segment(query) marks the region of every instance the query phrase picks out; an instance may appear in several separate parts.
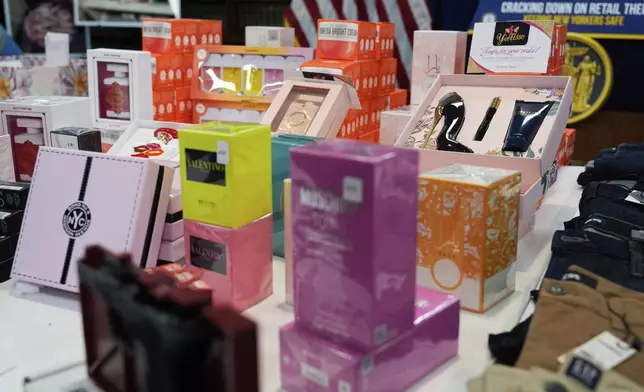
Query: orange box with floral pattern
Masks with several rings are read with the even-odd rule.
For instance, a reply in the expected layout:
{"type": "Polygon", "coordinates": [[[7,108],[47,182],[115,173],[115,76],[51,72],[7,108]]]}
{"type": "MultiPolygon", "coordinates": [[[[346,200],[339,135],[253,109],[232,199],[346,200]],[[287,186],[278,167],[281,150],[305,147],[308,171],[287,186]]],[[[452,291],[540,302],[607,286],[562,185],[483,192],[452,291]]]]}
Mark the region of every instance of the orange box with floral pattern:
{"type": "Polygon", "coordinates": [[[419,192],[417,244],[417,285],[460,297],[462,309],[482,313],[511,293],[514,289],[510,275],[511,268],[517,257],[521,175],[519,171],[455,164],[421,174],[419,180],[419,192]]]}

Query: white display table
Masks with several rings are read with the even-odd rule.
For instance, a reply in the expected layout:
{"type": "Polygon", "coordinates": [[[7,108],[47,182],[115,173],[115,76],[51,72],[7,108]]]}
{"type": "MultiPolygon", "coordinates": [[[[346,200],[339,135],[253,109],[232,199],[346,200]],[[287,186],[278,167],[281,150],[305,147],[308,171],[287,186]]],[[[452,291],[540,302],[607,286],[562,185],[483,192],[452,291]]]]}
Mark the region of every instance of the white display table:
{"type": "MultiPolygon", "coordinates": [[[[559,173],[558,181],[548,194],[536,217],[535,228],[520,241],[516,278],[516,292],[482,315],[461,311],[461,326],[459,344],[459,357],[451,361],[419,383],[413,391],[436,391],[465,392],[467,380],[477,376],[492,362],[487,347],[488,333],[497,333],[509,330],[519,321],[529,302],[529,292],[537,286],[550,258],[550,243],[554,231],[563,227],[562,223],[576,215],[581,189],[576,183],[576,178],[583,168],[564,168],[559,173]]],[[[0,285],[0,392],[22,392],[22,377],[83,360],[84,355],[82,329],[77,296],[46,289],[36,294],[18,294],[13,280],[0,285]]],[[[263,392],[277,392],[280,386],[278,331],[279,327],[293,320],[292,310],[284,302],[284,261],[276,258],[274,264],[274,296],[245,313],[258,322],[260,333],[260,348],[261,382],[263,392]]],[[[51,381],[42,391],[59,391],[58,385],[53,385],[51,381]]],[[[70,375],[57,380],[65,384],[77,381],[70,375]]]]}

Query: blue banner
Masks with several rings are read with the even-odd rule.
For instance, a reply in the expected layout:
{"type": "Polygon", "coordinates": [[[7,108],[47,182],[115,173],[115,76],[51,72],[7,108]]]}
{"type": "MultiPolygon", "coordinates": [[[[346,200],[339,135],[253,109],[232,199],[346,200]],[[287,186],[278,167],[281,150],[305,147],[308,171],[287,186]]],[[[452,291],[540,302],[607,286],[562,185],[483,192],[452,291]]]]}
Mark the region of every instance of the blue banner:
{"type": "Polygon", "coordinates": [[[577,0],[569,1],[513,1],[491,0],[479,0],[479,5],[473,23],[515,20],[542,20],[553,19],[558,23],[568,25],[571,32],[584,33],[596,38],[635,38],[644,39],[644,4],[643,0],[617,1],[581,1],[577,0]]]}

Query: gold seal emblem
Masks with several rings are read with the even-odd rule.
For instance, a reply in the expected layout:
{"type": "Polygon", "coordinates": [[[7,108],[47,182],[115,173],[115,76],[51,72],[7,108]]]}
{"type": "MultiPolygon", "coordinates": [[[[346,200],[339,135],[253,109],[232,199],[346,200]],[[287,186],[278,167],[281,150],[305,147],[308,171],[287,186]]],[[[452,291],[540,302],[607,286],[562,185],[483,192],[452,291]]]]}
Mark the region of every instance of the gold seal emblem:
{"type": "Polygon", "coordinates": [[[571,115],[567,124],[573,124],[588,118],[601,109],[609,97],[613,83],[613,69],[611,60],[604,48],[595,40],[582,34],[568,32],[566,47],[566,60],[563,71],[563,75],[572,77],[573,102],[571,115]]]}

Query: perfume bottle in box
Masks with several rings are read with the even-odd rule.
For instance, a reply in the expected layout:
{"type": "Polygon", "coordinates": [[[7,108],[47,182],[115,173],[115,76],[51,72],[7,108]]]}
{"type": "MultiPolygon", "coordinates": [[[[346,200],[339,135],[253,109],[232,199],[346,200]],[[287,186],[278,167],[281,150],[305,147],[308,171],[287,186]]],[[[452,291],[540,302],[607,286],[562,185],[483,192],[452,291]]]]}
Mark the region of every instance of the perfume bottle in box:
{"type": "Polygon", "coordinates": [[[12,277],[37,284],[69,291],[78,291],[78,279],[76,263],[88,245],[99,244],[116,252],[126,251],[132,254],[132,262],[139,267],[156,265],[174,172],[174,168],[152,160],[116,157],[99,153],[42,147],[40,151],[34,174],[28,204],[25,210],[21,233],[15,256],[12,277]]]}
{"type": "Polygon", "coordinates": [[[10,116],[6,116],[7,123],[12,140],[13,159],[15,172],[15,178],[21,181],[30,181],[32,177],[35,165],[39,147],[45,145],[45,140],[43,118],[31,118],[10,116]]]}
{"type": "Polygon", "coordinates": [[[297,321],[280,328],[280,353],[281,385],[283,390],[315,392],[338,391],[364,392],[381,391],[406,391],[426,376],[457,355],[459,330],[459,302],[458,298],[418,287],[415,304],[410,303],[414,317],[412,326],[405,332],[382,347],[366,351],[357,350],[349,346],[343,346],[305,329],[298,325],[297,321]]]}
{"type": "Polygon", "coordinates": [[[149,52],[123,50],[101,49],[88,50],[88,88],[92,106],[91,110],[93,126],[104,128],[114,127],[124,129],[134,120],[152,120],[152,58],[149,52]]]}
{"type": "Polygon", "coordinates": [[[269,214],[238,228],[232,229],[189,220],[184,220],[186,267],[200,275],[200,279],[207,283],[213,290],[213,302],[218,305],[228,304],[241,311],[246,309],[269,297],[272,293],[273,285],[273,276],[272,271],[273,259],[271,242],[272,222],[272,215],[269,214]]]}
{"type": "Polygon", "coordinates": [[[273,133],[301,135],[326,138],[334,138],[338,133],[349,109],[360,109],[360,101],[353,86],[339,77],[327,74],[320,74],[304,73],[297,76],[289,77],[262,119],[262,123],[270,125],[273,133]]]}
{"type": "Polygon", "coordinates": [[[295,316],[299,323],[319,334],[362,349],[370,349],[381,345],[410,329],[413,324],[413,308],[416,268],[416,223],[418,192],[418,152],[411,150],[340,140],[326,140],[291,150],[290,164],[292,187],[293,252],[295,285],[295,316]]]}
{"type": "Polygon", "coordinates": [[[51,143],[53,147],[73,149],[87,151],[102,152],[101,130],[94,128],[70,127],[66,127],[51,131],[51,143]]]}
{"type": "Polygon", "coordinates": [[[296,71],[301,64],[313,58],[313,48],[274,48],[216,45],[212,46],[198,45],[195,49],[191,95],[194,100],[210,100],[215,99],[219,101],[270,103],[272,97],[283,82],[283,71],[296,71]]]}
{"type": "Polygon", "coordinates": [[[241,227],[271,212],[272,208],[271,187],[271,145],[270,130],[268,126],[248,123],[212,122],[181,129],[179,136],[184,218],[230,228],[241,227]]]}
{"type": "Polygon", "coordinates": [[[28,96],[0,102],[0,114],[1,118],[0,125],[4,129],[0,133],[10,134],[14,164],[15,178],[20,181],[27,181],[31,179],[39,147],[45,145],[51,145],[50,130],[70,126],[76,126],[85,127],[90,126],[91,118],[89,114],[90,103],[88,98],[82,97],[36,97],[28,96]]]}

